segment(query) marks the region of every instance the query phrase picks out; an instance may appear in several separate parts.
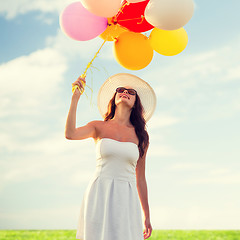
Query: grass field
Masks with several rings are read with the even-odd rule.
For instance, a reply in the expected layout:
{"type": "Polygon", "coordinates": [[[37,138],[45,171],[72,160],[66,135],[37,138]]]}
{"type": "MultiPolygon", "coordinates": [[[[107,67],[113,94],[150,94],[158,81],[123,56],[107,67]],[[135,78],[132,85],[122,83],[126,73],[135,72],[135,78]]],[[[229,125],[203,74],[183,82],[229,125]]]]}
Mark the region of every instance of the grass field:
{"type": "MultiPolygon", "coordinates": [[[[240,230],[154,230],[149,240],[240,240],[240,230]]],[[[76,232],[75,230],[0,230],[0,240],[76,240],[75,236],[76,232]]]]}

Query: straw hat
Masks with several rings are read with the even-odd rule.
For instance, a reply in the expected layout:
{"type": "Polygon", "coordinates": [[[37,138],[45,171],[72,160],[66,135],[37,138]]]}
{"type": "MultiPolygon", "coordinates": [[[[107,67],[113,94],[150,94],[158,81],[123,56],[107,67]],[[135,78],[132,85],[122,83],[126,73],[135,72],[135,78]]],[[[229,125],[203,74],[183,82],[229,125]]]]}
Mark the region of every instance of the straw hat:
{"type": "Polygon", "coordinates": [[[108,104],[115,92],[117,87],[131,86],[132,88],[136,90],[141,102],[144,109],[143,118],[147,121],[150,119],[154,112],[156,107],[156,96],[154,91],[150,85],[142,79],[134,75],[127,73],[119,73],[110,77],[104,82],[99,91],[98,96],[98,108],[103,118],[107,111],[108,104]]]}

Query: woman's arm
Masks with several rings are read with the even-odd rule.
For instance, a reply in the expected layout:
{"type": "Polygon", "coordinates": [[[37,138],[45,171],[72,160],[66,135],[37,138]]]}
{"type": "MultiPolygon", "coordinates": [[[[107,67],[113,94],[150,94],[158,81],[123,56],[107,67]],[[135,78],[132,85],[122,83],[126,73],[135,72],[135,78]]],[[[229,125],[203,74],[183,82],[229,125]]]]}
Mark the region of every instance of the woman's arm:
{"type": "MultiPolygon", "coordinates": [[[[76,127],[76,114],[78,102],[78,99],[73,97],[72,98],[69,111],[68,114],[65,129],[65,136],[67,139],[71,139],[71,137],[75,131],[76,127]]],[[[75,91],[79,91],[77,88],[75,91]]]]}
{"type": "Polygon", "coordinates": [[[150,221],[150,214],[149,209],[148,198],[147,185],[145,175],[145,163],[148,146],[146,148],[143,156],[139,158],[136,168],[136,174],[137,186],[138,192],[143,210],[145,219],[144,223],[145,227],[144,234],[144,239],[146,239],[150,237],[151,236],[152,228],[150,221]]]}
{"type": "MultiPolygon", "coordinates": [[[[67,139],[74,140],[79,140],[84,139],[90,137],[94,137],[96,132],[96,121],[89,122],[87,125],[77,128],[76,127],[76,112],[79,99],[81,95],[80,91],[77,89],[76,89],[72,96],[71,103],[69,111],[67,118],[65,129],[65,136],[67,139]]],[[[78,85],[80,88],[83,87],[81,81],[85,81],[86,80],[80,77],[72,84],[74,85],[78,85]]]]}

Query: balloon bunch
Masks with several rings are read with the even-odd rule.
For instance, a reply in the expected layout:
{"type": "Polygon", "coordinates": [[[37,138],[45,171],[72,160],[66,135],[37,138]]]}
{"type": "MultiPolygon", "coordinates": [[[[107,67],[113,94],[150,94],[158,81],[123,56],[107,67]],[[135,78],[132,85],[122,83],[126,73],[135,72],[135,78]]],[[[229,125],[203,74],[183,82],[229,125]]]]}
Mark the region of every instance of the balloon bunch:
{"type": "Polygon", "coordinates": [[[99,36],[106,41],[114,41],[113,48],[114,55],[119,64],[128,69],[133,70],[138,70],[147,66],[152,60],[154,51],[165,56],[171,56],[176,55],[183,51],[186,47],[188,42],[188,35],[183,27],[191,18],[194,11],[194,4],[193,0],[106,0],[81,0],[81,2],[74,2],[65,8],[60,17],[60,24],[61,28],[66,35],[75,40],[84,41],[92,39],[99,36]],[[150,36],[143,35],[143,32],[151,30],[150,36]]]}

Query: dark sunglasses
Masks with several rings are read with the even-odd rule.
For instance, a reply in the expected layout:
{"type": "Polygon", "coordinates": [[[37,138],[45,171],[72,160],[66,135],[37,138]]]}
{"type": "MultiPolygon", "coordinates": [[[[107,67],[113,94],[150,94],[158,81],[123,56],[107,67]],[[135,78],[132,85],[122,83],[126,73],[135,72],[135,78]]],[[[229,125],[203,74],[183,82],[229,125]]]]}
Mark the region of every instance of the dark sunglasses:
{"type": "Polygon", "coordinates": [[[136,90],[132,89],[128,89],[123,87],[119,87],[116,89],[116,92],[121,93],[123,93],[126,89],[127,91],[130,95],[136,95],[137,91],[136,93],[136,90]]]}

